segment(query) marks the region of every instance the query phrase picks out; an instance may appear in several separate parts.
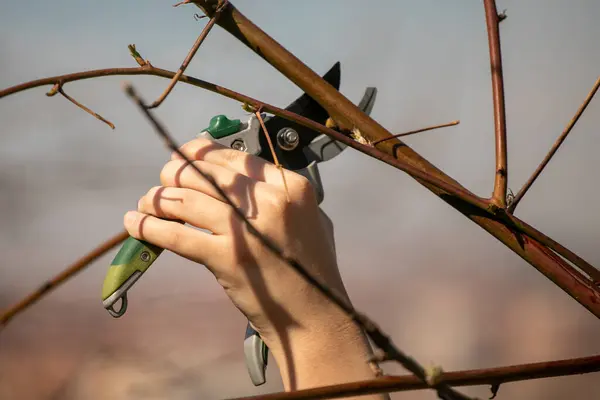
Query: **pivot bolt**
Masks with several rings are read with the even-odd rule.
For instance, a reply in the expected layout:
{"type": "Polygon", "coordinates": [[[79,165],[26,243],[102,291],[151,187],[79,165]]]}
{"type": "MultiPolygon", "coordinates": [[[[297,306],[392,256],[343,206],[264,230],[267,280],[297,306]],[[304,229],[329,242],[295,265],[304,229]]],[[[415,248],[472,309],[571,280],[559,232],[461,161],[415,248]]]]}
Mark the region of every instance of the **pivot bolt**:
{"type": "Polygon", "coordinates": [[[300,140],[299,135],[294,129],[287,127],[280,130],[277,135],[277,141],[280,148],[284,150],[289,151],[294,150],[298,145],[300,140]]]}
{"type": "Polygon", "coordinates": [[[245,152],[247,149],[247,148],[244,141],[240,139],[235,139],[231,144],[231,148],[235,149],[236,150],[245,152]]]}

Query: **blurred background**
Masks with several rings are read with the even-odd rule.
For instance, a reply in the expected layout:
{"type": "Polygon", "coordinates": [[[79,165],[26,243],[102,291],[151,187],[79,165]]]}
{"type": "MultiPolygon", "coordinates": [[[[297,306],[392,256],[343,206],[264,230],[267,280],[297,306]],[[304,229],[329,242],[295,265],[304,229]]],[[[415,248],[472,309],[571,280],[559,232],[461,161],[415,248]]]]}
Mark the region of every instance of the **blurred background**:
{"type": "MultiPolygon", "coordinates": [[[[446,370],[488,367],[591,355],[600,351],[600,322],[513,252],[399,171],[350,149],[321,167],[326,193],[323,207],[335,224],[340,269],[356,307],[368,314],[390,334],[398,346],[424,364],[438,363],[446,370]]],[[[11,322],[0,334],[0,399],[212,399],[277,391],[282,389],[275,363],[271,362],[266,386],[253,388],[244,365],[242,343],[245,320],[204,267],[166,253],[131,293],[129,312],[119,320],[112,319],[100,304],[101,283],[116,249],[11,322]]],[[[341,92],[357,103],[367,85],[380,89],[372,117],[394,133],[459,119],[461,125],[408,137],[406,142],[473,192],[488,197],[493,186],[494,144],[489,56],[482,1],[396,0],[369,2],[346,0],[315,1],[235,0],[236,7],[319,74],[325,73],[338,59],[342,67],[341,92]]],[[[139,197],[159,182],[158,175],[169,154],[148,123],[119,88],[124,79],[133,81],[147,101],[158,97],[169,81],[155,77],[108,77],[65,85],[66,92],[117,125],[114,131],[59,96],[46,98],[47,86],[10,96],[0,102],[2,137],[0,148],[0,310],[10,305],[102,241],[121,230],[124,212],[135,208],[139,197]]],[[[29,2],[5,2],[0,8],[0,89],[42,77],[98,68],[137,66],[126,48],[131,43],[156,66],[176,71],[207,20],[194,21],[195,6],[170,7],[173,2],[155,0],[29,2]]],[[[593,0],[499,0],[499,12],[506,8],[508,17],[501,25],[509,138],[509,187],[516,193],[576,111],[600,73],[598,46],[600,3],[593,0]]],[[[519,216],[596,265],[600,265],[598,195],[595,167],[600,119],[600,100],[595,98],[563,146],[516,211],[519,216]]],[[[286,106],[302,92],[219,27],[214,28],[186,72],[280,106],[286,106]]],[[[191,139],[218,113],[245,119],[239,103],[180,83],[156,113],[181,144],[191,139]]],[[[531,399],[600,398],[600,379],[593,375],[508,384],[501,387],[498,399],[531,399]]],[[[392,395],[399,399],[435,399],[433,392],[409,392],[392,395]]],[[[465,388],[467,394],[489,397],[488,387],[465,388]]],[[[386,373],[403,373],[401,368],[385,365],[386,373]]]]}

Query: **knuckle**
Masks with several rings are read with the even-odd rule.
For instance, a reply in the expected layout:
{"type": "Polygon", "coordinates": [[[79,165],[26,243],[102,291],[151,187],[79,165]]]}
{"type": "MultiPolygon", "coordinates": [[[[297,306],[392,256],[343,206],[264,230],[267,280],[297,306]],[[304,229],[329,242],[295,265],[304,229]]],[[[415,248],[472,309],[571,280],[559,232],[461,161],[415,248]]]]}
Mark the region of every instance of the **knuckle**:
{"type": "Polygon", "coordinates": [[[298,174],[294,174],[289,186],[290,195],[294,200],[302,202],[310,201],[316,199],[315,190],[312,184],[309,179],[302,175],[298,174]]]}
{"type": "Polygon", "coordinates": [[[226,163],[234,163],[238,161],[247,154],[243,152],[238,150],[228,148],[224,148],[220,150],[219,151],[220,155],[226,163]]]}
{"type": "Polygon", "coordinates": [[[287,197],[285,191],[275,190],[271,192],[269,197],[270,201],[270,212],[277,216],[281,216],[286,214],[290,204],[287,197]]]}
{"type": "Polygon", "coordinates": [[[174,249],[181,247],[182,235],[180,231],[177,227],[173,227],[173,228],[166,231],[164,240],[165,248],[174,249]]]}

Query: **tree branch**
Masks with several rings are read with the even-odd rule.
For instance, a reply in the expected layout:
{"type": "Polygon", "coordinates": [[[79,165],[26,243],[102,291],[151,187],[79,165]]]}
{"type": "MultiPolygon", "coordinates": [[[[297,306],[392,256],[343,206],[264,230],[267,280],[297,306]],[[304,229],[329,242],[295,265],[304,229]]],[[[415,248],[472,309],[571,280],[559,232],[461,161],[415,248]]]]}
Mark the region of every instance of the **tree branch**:
{"type": "Polygon", "coordinates": [[[432,126],[415,130],[409,131],[391,136],[391,137],[379,139],[372,142],[371,145],[374,146],[382,142],[395,138],[403,137],[423,132],[437,129],[452,126],[458,125],[460,123],[459,119],[448,123],[437,125],[432,126]]]}
{"type": "Polygon", "coordinates": [[[46,95],[50,97],[54,96],[57,93],[59,93],[65,98],[75,105],[106,124],[114,130],[115,128],[114,124],[104,118],[87,107],[77,101],[65,93],[61,82],[55,84],[55,85],[46,95]]]}
{"type": "Polygon", "coordinates": [[[501,208],[506,208],[507,186],[507,141],[503,76],[501,50],[499,30],[499,24],[501,20],[498,14],[495,0],[484,0],[484,4],[489,46],[492,83],[494,111],[495,133],[496,165],[494,188],[491,200],[494,204],[501,208]]]}
{"type": "Polygon", "coordinates": [[[6,325],[13,317],[22,312],[37,301],[42,297],[58,287],[61,284],[81,271],[92,262],[100,257],[124,241],[129,235],[126,231],[122,231],[109,239],[76,261],[65,270],[53,278],[47,281],[32,293],[20,301],[3,312],[0,317],[0,326],[6,325]]]}
{"type": "Polygon", "coordinates": [[[589,104],[600,87],[600,78],[599,76],[593,87],[577,111],[575,115],[567,125],[562,133],[558,138],[546,156],[528,180],[520,190],[508,208],[509,212],[513,213],[519,203],[552,158],[573,128],[589,104]]]}
{"type": "MultiPolygon", "coordinates": [[[[600,355],[588,357],[501,367],[482,369],[457,371],[444,373],[441,377],[449,386],[467,386],[490,385],[497,388],[500,384],[553,377],[568,376],[591,373],[600,371],[600,355]]],[[[401,376],[386,376],[370,380],[321,387],[288,392],[274,393],[255,396],[231,399],[229,400],[294,400],[329,399],[380,393],[387,393],[427,389],[426,386],[412,375],[405,375],[401,376]]]]}
{"type": "MultiPolygon", "coordinates": [[[[148,107],[153,108],[159,107],[172,90],[183,74],[196,53],[218,19],[222,11],[227,4],[229,0],[222,0],[222,4],[218,6],[214,14],[204,28],[194,44],[175,75],[172,79],[168,86],[158,99],[156,100],[148,107]]],[[[176,6],[182,3],[180,3],[175,5],[176,6]]]]}

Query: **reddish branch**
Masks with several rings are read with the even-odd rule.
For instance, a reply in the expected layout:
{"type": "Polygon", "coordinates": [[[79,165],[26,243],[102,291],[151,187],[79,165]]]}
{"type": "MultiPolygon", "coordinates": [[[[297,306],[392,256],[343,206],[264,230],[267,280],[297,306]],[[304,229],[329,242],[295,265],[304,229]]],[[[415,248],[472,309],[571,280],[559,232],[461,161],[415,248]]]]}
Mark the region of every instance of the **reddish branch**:
{"type": "Polygon", "coordinates": [[[35,291],[25,298],[11,307],[4,311],[0,317],[0,326],[5,325],[12,318],[39,300],[43,296],[60,285],[62,283],[82,270],[91,263],[124,241],[129,236],[127,232],[123,231],[109,239],[76,261],[70,266],[59,274],[42,285],[35,291]]]}
{"type": "MultiPolygon", "coordinates": [[[[214,14],[204,28],[194,44],[180,67],[168,86],[158,99],[153,102],[148,108],[157,108],[165,100],[187,68],[194,56],[218,19],[223,9],[227,4],[229,0],[222,0],[222,4],[218,6],[214,14]]],[[[174,6],[177,6],[184,3],[179,3],[174,6]]]]}
{"type": "Polygon", "coordinates": [[[409,131],[394,135],[390,137],[380,139],[372,142],[371,145],[375,146],[380,143],[394,138],[398,138],[407,136],[423,132],[437,129],[457,125],[461,122],[457,120],[456,121],[452,121],[448,123],[432,126],[415,130],[409,131]]]}
{"type": "MultiPolygon", "coordinates": [[[[596,81],[593,87],[577,111],[575,115],[568,124],[562,133],[556,141],[544,159],[537,168],[532,175],[520,190],[508,208],[508,211],[513,213],[519,203],[538,177],[567,137],[585,110],[600,87],[600,76],[596,81]]],[[[600,278],[596,280],[600,282],[600,278]]]]}
{"type": "Polygon", "coordinates": [[[55,84],[53,88],[45,94],[50,97],[51,97],[58,93],[59,93],[65,98],[75,105],[106,124],[114,130],[115,128],[114,124],[103,117],[74,99],[65,93],[61,82],[55,84]]]}
{"type": "MultiPolygon", "coordinates": [[[[443,373],[442,379],[451,386],[466,386],[491,385],[497,388],[499,384],[527,380],[592,373],[600,371],[600,355],[587,357],[555,361],[525,364],[485,369],[459,371],[443,373]]],[[[388,376],[365,381],[355,382],[302,390],[231,399],[229,400],[293,400],[328,399],[379,393],[386,393],[424,389],[427,387],[412,375],[388,376]]]]}
{"type": "Polygon", "coordinates": [[[501,208],[506,208],[507,186],[507,142],[504,91],[501,50],[499,30],[499,24],[501,20],[498,14],[495,0],[484,0],[484,4],[488,36],[491,70],[494,112],[495,134],[496,166],[494,188],[491,200],[494,204],[501,208]]]}

